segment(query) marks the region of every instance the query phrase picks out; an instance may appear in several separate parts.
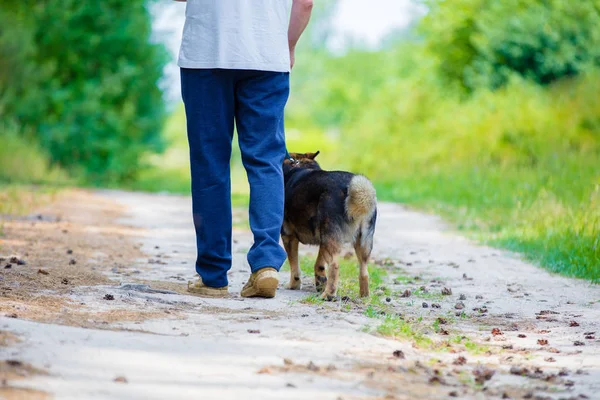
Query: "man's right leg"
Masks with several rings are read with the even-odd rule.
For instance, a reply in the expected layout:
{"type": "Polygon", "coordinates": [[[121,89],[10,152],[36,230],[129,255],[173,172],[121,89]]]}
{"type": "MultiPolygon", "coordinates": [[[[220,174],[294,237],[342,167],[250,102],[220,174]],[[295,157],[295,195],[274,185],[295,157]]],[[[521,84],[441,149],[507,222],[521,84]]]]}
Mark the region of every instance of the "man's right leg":
{"type": "Polygon", "coordinates": [[[198,69],[182,69],[181,74],[182,95],[185,107],[190,154],[192,186],[193,216],[197,242],[197,251],[196,270],[201,279],[200,287],[221,288],[228,286],[227,273],[231,266],[231,242],[232,228],[230,166],[231,148],[234,126],[234,85],[231,73],[226,70],[198,69]]]}
{"type": "Polygon", "coordinates": [[[284,134],[284,109],[289,93],[289,73],[258,71],[240,71],[236,86],[236,121],[243,164],[247,172],[250,189],[249,220],[254,239],[254,243],[248,253],[248,262],[251,268],[252,275],[240,294],[244,297],[274,297],[278,284],[278,272],[286,257],[286,253],[279,243],[284,214],[284,182],[282,166],[286,150],[284,134]]]}

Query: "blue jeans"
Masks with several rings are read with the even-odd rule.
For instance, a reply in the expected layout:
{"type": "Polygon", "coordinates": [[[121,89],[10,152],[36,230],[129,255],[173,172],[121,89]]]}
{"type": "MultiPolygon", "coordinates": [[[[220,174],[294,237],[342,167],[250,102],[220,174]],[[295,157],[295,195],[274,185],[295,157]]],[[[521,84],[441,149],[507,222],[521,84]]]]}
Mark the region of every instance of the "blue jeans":
{"type": "Polygon", "coordinates": [[[206,286],[221,287],[228,285],[227,273],[231,266],[232,217],[231,202],[230,161],[235,120],[243,164],[247,172],[250,189],[249,223],[254,236],[254,243],[247,256],[252,273],[267,266],[279,270],[286,258],[286,253],[279,244],[280,231],[283,220],[284,190],[282,163],[286,153],[284,133],[284,109],[289,93],[289,73],[245,70],[205,69],[187,69],[181,68],[182,95],[185,107],[191,164],[193,219],[196,233],[197,249],[196,270],[206,286]]]}

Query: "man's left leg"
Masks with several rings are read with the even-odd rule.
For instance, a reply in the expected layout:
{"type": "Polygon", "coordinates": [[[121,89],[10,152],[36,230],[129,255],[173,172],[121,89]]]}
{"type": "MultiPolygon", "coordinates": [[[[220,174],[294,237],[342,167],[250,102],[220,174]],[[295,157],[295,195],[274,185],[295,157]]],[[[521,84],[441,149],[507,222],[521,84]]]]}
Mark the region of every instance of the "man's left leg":
{"type": "Polygon", "coordinates": [[[278,272],[286,258],[286,253],[279,244],[280,232],[283,221],[284,203],[284,187],[282,164],[285,156],[284,109],[289,93],[289,73],[258,71],[241,71],[235,85],[236,123],[243,163],[247,173],[250,186],[250,226],[254,236],[254,243],[248,254],[248,260],[252,273],[251,277],[241,294],[246,297],[274,297],[278,282],[278,272]]]}
{"type": "Polygon", "coordinates": [[[200,277],[199,282],[188,284],[188,291],[202,295],[219,296],[226,295],[228,283],[227,273],[231,266],[231,240],[232,230],[230,172],[231,145],[234,127],[234,72],[228,70],[208,69],[181,69],[182,94],[185,106],[190,153],[193,213],[197,247],[196,270],[200,277]]]}

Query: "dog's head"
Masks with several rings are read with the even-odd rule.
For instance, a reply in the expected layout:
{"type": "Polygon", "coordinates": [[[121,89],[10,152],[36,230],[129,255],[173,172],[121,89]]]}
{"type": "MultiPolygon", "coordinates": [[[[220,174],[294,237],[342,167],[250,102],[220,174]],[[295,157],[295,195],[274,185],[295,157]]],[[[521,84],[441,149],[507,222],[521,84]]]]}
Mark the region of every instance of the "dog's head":
{"type": "Polygon", "coordinates": [[[290,153],[291,159],[284,159],[283,165],[284,175],[294,169],[308,169],[319,170],[321,169],[319,165],[315,160],[316,156],[321,152],[319,151],[313,153],[290,153]]]}

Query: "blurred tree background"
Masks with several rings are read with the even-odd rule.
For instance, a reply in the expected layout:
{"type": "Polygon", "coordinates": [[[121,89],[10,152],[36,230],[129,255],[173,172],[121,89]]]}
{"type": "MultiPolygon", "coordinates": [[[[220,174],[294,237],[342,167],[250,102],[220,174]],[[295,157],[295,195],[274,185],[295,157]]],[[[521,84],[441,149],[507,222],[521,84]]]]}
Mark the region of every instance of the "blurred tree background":
{"type": "MultiPolygon", "coordinates": [[[[136,177],[142,154],[149,151],[161,151],[164,147],[161,133],[165,111],[161,92],[156,84],[168,59],[162,45],[150,43],[151,19],[144,0],[88,2],[69,0],[10,1],[0,0],[0,133],[3,143],[10,144],[10,149],[23,148],[20,155],[5,148],[1,156],[14,159],[9,170],[8,161],[3,161],[2,178],[8,180],[28,178],[17,174],[28,163],[47,159],[49,168],[60,168],[83,182],[102,184],[132,181],[136,177]]],[[[45,174],[38,172],[31,175],[31,180],[43,180],[45,174]]]]}
{"type": "MultiPolygon", "coordinates": [[[[308,32],[302,37],[292,78],[292,93],[286,113],[286,131],[289,151],[322,151],[321,162],[325,169],[347,169],[366,174],[375,182],[380,200],[400,202],[443,215],[469,235],[487,243],[517,251],[553,271],[600,282],[600,0],[422,0],[426,13],[411,27],[390,33],[376,50],[354,43],[341,52],[331,52],[328,46],[337,1],[318,2],[308,32]]],[[[21,181],[75,178],[86,184],[118,184],[135,189],[189,193],[189,178],[184,114],[181,106],[171,113],[163,130],[165,107],[157,86],[166,58],[160,45],[150,43],[151,18],[145,1],[81,3],[72,0],[0,1],[0,179],[21,181]]],[[[244,202],[244,174],[237,152],[232,159],[236,185],[244,202]]]]}
{"type": "MultiPolygon", "coordinates": [[[[378,52],[354,48],[337,57],[306,45],[293,74],[294,87],[287,115],[289,148],[305,151],[325,147],[321,160],[324,168],[345,168],[366,174],[375,181],[380,200],[397,201],[441,214],[476,239],[516,251],[556,272],[600,282],[600,59],[600,0],[575,2],[567,0],[424,0],[427,11],[413,29],[393,33],[378,52]]],[[[313,42],[325,43],[323,36],[313,42]]]]}

